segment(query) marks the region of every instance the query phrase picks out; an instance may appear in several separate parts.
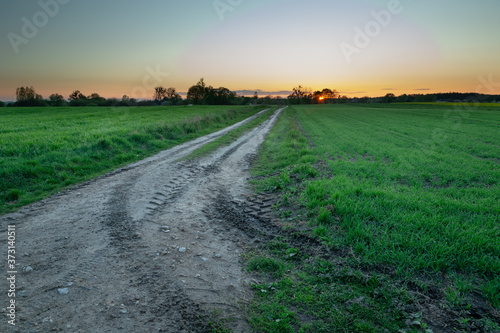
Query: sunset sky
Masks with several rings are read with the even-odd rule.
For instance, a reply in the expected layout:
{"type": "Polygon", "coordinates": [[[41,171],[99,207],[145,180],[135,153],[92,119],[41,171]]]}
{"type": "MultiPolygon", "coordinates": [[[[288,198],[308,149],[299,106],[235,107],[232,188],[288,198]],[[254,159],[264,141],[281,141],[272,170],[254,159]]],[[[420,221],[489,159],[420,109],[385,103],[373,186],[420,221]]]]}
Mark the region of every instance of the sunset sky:
{"type": "Polygon", "coordinates": [[[154,86],[174,87],[183,93],[203,76],[208,84],[227,87],[232,90],[261,90],[262,95],[290,90],[298,84],[317,90],[331,88],[349,96],[379,96],[387,93],[476,92],[484,80],[494,80],[482,92],[500,94],[500,0],[399,0],[173,0],[66,0],[12,1],[0,0],[0,100],[14,100],[16,86],[32,86],[46,98],[53,93],[61,93],[66,99],[72,90],[80,90],[87,95],[96,92],[105,97],[120,97],[125,94],[137,98],[152,98],[154,86]]]}

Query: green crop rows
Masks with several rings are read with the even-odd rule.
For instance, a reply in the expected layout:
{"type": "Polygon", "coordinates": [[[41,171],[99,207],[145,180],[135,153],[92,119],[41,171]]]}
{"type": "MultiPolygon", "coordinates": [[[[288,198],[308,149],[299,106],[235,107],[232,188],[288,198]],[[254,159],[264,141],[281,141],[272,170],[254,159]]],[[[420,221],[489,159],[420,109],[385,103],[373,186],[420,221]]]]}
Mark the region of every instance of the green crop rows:
{"type": "MultiPolygon", "coordinates": [[[[421,316],[384,300],[392,299],[401,304],[412,305],[405,286],[408,282],[424,290],[435,286],[449,307],[460,312],[464,323],[470,320],[471,297],[476,294],[496,314],[500,305],[500,108],[491,106],[449,105],[390,105],[362,106],[323,105],[319,106],[295,106],[286,110],[264,144],[254,169],[256,188],[261,191],[278,192],[282,198],[276,208],[286,222],[285,227],[303,232],[318,240],[343,263],[339,266],[319,258],[295,256],[292,262],[287,256],[292,252],[303,253],[300,248],[292,248],[285,238],[279,246],[268,244],[266,252],[250,255],[248,265],[249,270],[261,272],[270,284],[256,286],[258,298],[253,305],[253,322],[258,331],[277,332],[313,331],[330,332],[374,332],[403,329],[405,320],[421,320],[421,316]]],[[[498,327],[489,319],[482,319],[476,325],[498,327]]],[[[420,329],[427,327],[423,317],[420,329]]]]}

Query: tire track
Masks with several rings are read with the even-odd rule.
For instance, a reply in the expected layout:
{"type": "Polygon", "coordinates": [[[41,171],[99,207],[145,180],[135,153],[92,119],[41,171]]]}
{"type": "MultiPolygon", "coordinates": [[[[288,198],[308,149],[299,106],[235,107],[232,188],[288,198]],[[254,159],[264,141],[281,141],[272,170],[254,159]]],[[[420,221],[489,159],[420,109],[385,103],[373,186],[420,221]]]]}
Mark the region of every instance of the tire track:
{"type": "MultiPolygon", "coordinates": [[[[231,201],[241,202],[251,194],[246,187],[249,161],[279,116],[280,109],[261,125],[244,135],[230,146],[221,148],[209,156],[192,162],[176,162],[199,147],[256,118],[259,114],[229,128],[160,153],[155,156],[114,171],[22,209],[17,213],[0,217],[1,230],[6,230],[8,224],[17,224],[19,260],[17,326],[13,328],[0,325],[0,331],[11,332],[156,332],[209,332],[211,312],[218,309],[235,318],[231,323],[236,332],[247,332],[248,327],[239,309],[247,296],[249,279],[241,269],[240,254],[251,239],[238,228],[220,222],[203,213],[223,191],[231,201]]],[[[6,295],[0,294],[0,303],[7,304],[6,295]]],[[[0,286],[6,288],[4,280],[0,286]]]]}

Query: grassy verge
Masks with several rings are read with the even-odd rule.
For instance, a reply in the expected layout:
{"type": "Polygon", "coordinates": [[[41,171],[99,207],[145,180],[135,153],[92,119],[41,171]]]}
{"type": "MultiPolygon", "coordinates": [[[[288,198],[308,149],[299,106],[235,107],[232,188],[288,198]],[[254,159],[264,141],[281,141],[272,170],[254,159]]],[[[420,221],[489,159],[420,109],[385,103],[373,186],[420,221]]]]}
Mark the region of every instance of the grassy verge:
{"type": "Polygon", "coordinates": [[[191,159],[200,158],[208,155],[215,151],[221,147],[229,145],[240,137],[245,133],[261,124],[269,118],[270,114],[276,110],[276,107],[272,107],[269,111],[265,112],[246,124],[236,129],[213,141],[194,151],[183,159],[191,159]]]}
{"type": "Polygon", "coordinates": [[[265,142],[254,168],[255,184],[258,191],[280,193],[281,199],[275,207],[283,219],[282,226],[292,235],[272,241],[248,256],[247,269],[256,273],[262,282],[255,285],[255,297],[251,307],[251,322],[257,332],[424,332],[429,329],[464,331],[479,329],[486,332],[499,331],[500,283],[500,255],[498,146],[498,128],[500,121],[498,110],[479,110],[458,122],[447,122],[443,116],[444,110],[422,105],[405,109],[401,106],[372,107],[360,106],[301,106],[287,109],[265,142]],[[315,255],[307,243],[298,246],[294,234],[309,237],[321,244],[320,255],[315,255]],[[441,139],[428,142],[437,128],[441,139]]]}
{"type": "Polygon", "coordinates": [[[2,119],[0,126],[0,214],[6,213],[55,193],[68,186],[90,179],[126,164],[143,159],[160,151],[226,127],[249,117],[262,109],[250,107],[160,107],[130,108],[3,108],[0,112],[2,119]]]}

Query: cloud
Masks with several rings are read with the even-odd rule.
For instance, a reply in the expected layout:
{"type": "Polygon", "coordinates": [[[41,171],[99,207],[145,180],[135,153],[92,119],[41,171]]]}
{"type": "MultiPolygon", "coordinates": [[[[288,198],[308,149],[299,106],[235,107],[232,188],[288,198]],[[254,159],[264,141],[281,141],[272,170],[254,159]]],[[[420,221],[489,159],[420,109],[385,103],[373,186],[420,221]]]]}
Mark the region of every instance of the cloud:
{"type": "Polygon", "coordinates": [[[271,95],[272,96],[282,96],[287,95],[287,96],[293,93],[293,91],[284,90],[280,91],[264,91],[260,89],[256,89],[252,90],[236,90],[235,92],[240,95],[249,96],[253,96],[256,91],[260,97],[265,96],[271,95]]]}
{"type": "Polygon", "coordinates": [[[428,91],[432,89],[428,88],[418,88],[420,89],[415,89],[413,90],[422,91],[428,91]]]}

